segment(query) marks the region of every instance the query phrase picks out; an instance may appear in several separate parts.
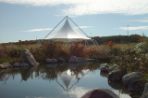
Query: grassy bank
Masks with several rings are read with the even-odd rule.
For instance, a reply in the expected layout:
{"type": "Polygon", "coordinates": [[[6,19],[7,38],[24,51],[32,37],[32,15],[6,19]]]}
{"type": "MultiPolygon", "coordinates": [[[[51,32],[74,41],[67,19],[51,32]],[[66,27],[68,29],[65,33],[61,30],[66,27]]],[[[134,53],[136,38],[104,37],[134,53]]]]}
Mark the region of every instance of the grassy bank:
{"type": "Polygon", "coordinates": [[[101,44],[96,46],[91,44],[86,46],[85,45],[78,42],[77,42],[73,44],[65,44],[61,42],[47,42],[39,43],[19,44],[1,44],[0,47],[0,63],[10,62],[9,63],[17,62],[21,61],[22,53],[23,50],[27,48],[28,49],[32,52],[37,61],[41,63],[44,63],[47,58],[53,58],[57,59],[58,58],[62,58],[66,60],[70,58],[71,56],[75,56],[85,58],[90,58],[98,60],[100,60],[100,58],[105,58],[112,57],[110,58],[109,58],[112,64],[113,63],[117,64],[123,69],[125,69],[129,71],[141,71],[145,73],[147,73],[148,71],[147,67],[148,65],[148,40],[147,38],[141,42],[137,43],[114,43],[109,41],[108,43],[101,44]]]}

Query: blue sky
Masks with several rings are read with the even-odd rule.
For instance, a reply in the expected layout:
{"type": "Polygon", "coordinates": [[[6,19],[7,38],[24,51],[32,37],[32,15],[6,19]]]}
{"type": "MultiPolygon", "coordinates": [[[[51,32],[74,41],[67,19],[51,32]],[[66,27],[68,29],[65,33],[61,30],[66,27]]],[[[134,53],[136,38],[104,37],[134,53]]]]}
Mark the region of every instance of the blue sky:
{"type": "Polygon", "coordinates": [[[131,34],[144,34],[148,37],[148,0],[0,0],[0,43],[7,42],[9,42],[21,40],[32,40],[37,38],[40,39],[44,38],[44,37],[62,18],[67,15],[71,17],[87,34],[89,36],[99,36],[122,35],[126,35],[128,30],[130,35],[131,34]]]}

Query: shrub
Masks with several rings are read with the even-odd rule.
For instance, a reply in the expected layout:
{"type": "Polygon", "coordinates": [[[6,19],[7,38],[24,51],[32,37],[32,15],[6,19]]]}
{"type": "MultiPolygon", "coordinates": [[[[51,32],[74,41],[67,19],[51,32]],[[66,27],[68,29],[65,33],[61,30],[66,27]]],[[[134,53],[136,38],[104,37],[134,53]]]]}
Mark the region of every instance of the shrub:
{"type": "Polygon", "coordinates": [[[82,57],[84,56],[84,50],[85,46],[83,44],[77,43],[75,43],[71,45],[70,48],[70,55],[72,55],[82,57]]]}

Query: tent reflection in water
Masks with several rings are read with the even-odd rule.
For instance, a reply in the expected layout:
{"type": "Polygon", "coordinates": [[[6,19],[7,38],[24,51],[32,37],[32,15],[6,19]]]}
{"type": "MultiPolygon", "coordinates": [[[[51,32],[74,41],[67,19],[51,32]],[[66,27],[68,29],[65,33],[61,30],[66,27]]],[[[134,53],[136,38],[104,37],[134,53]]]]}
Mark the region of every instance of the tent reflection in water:
{"type": "Polygon", "coordinates": [[[80,41],[85,41],[84,44],[87,45],[88,45],[88,42],[86,41],[91,41],[92,43],[96,45],[97,43],[96,41],[87,36],[87,35],[73,20],[69,17],[68,16],[64,17],[51,31],[45,36],[45,39],[57,41],[69,42],[71,43],[77,41],[75,42],[80,41]]]}
{"type": "Polygon", "coordinates": [[[64,91],[68,91],[75,85],[79,82],[79,78],[74,75],[71,70],[67,69],[69,70],[64,71],[61,75],[60,74],[56,81],[63,89],[64,91]]]}
{"type": "Polygon", "coordinates": [[[72,71],[69,69],[65,71],[60,74],[56,80],[57,84],[65,91],[70,91],[75,85],[76,87],[76,83],[77,85],[81,79],[90,71],[88,70],[82,70],[80,73],[76,74],[72,71]]]}

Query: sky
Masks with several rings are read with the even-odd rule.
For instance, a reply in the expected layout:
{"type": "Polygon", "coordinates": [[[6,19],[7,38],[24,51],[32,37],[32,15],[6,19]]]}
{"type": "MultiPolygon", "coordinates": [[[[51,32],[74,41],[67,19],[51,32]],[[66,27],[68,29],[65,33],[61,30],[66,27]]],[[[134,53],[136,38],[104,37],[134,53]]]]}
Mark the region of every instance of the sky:
{"type": "Polygon", "coordinates": [[[91,37],[94,36],[104,36],[121,35],[125,35],[138,34],[148,36],[148,0],[0,0],[0,43],[11,42],[15,42],[21,40],[28,40],[43,39],[52,29],[63,17],[68,16],[72,18],[83,30],[87,35],[91,37]]]}

